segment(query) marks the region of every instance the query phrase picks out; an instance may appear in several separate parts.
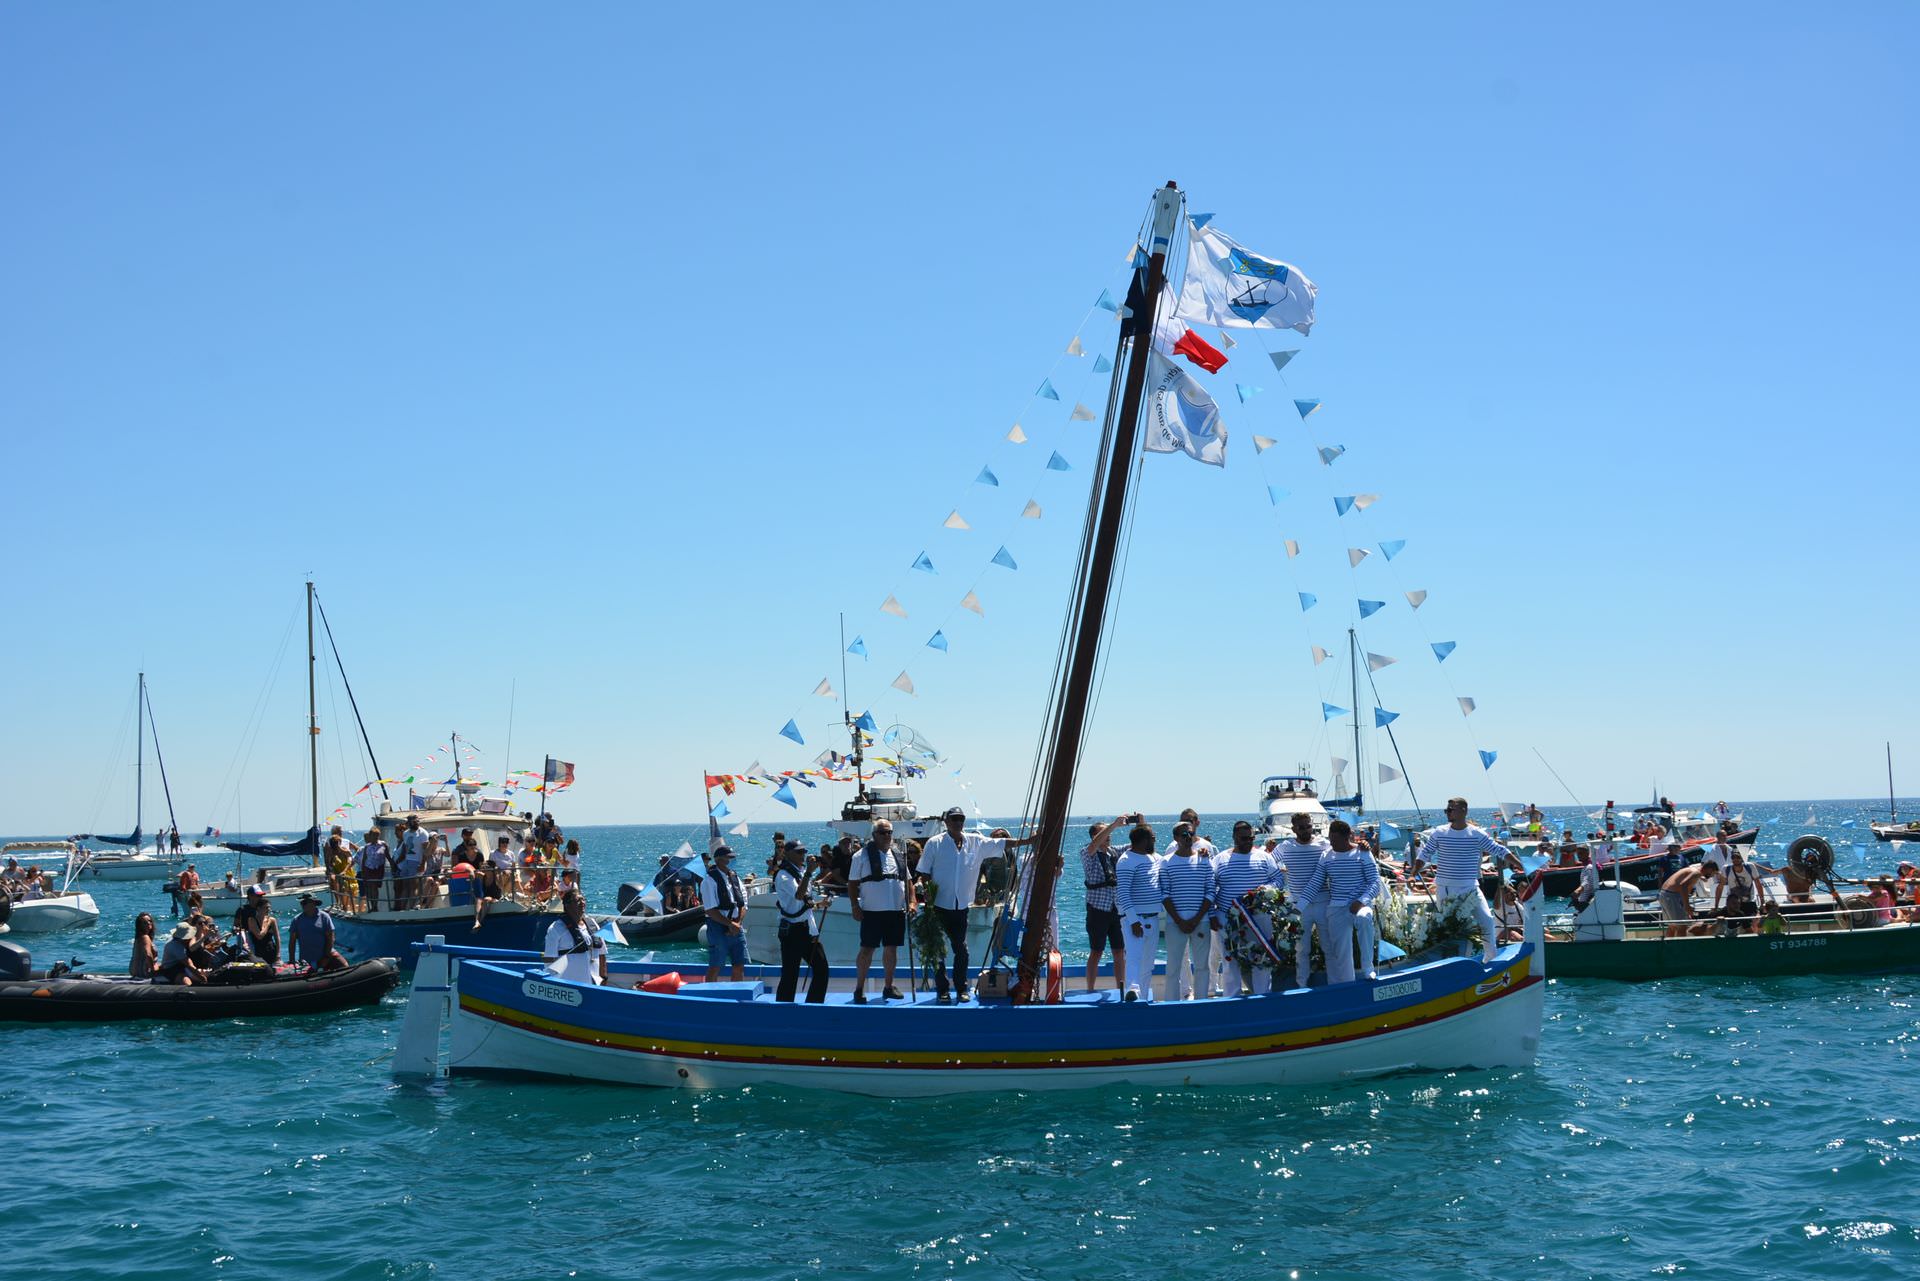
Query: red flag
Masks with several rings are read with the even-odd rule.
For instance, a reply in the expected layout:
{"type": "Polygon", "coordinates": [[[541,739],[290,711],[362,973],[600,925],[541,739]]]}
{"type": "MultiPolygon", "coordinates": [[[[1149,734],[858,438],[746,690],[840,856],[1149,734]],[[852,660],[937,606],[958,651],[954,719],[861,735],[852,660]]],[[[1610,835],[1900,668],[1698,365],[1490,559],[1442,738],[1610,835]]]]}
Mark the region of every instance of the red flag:
{"type": "Polygon", "coordinates": [[[1209,344],[1189,329],[1172,350],[1210,373],[1216,372],[1226,364],[1228,359],[1224,353],[1209,344]]]}

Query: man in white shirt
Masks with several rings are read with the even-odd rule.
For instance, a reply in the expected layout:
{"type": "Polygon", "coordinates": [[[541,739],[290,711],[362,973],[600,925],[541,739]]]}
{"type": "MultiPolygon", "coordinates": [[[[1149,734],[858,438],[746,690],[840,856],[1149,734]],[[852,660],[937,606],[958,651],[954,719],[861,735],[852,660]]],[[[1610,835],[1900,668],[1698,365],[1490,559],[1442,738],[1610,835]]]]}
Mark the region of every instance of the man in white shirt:
{"type": "Polygon", "coordinates": [[[1281,842],[1273,852],[1285,869],[1285,888],[1289,899],[1302,915],[1301,932],[1296,944],[1296,987],[1308,987],[1312,971],[1312,943],[1315,930],[1320,930],[1323,952],[1329,952],[1329,935],[1323,915],[1324,896],[1319,873],[1320,858],[1329,848],[1326,842],[1313,839],[1311,816],[1297,811],[1291,818],[1292,838],[1281,842]]]}
{"type": "MultiPolygon", "coordinates": [[[[1279,884],[1283,876],[1270,850],[1255,848],[1252,824],[1242,819],[1233,826],[1233,848],[1213,858],[1216,880],[1216,919],[1213,926],[1216,939],[1225,935],[1228,915],[1236,911],[1235,903],[1252,892],[1267,886],[1279,884]]],[[[1271,973],[1263,967],[1255,967],[1249,975],[1243,976],[1240,962],[1227,957],[1224,961],[1223,995],[1236,996],[1242,991],[1243,978],[1250,978],[1252,992],[1265,993],[1270,989],[1271,973]]]]}
{"type": "MultiPolygon", "coordinates": [[[[905,1000],[894,984],[898,950],[905,943],[906,917],[916,904],[903,852],[894,847],[892,823],[881,818],[873,823],[871,839],[851,858],[848,886],[852,916],[860,927],[860,946],[855,962],[856,969],[853,1004],[866,1004],[865,981],[876,947],[882,951],[883,1000],[905,1000]]],[[[794,850],[805,851],[799,842],[788,842],[786,858],[792,859],[794,850]]],[[[943,988],[940,998],[944,1004],[948,997],[943,988]]]]}
{"type": "Polygon", "coordinates": [[[1115,897],[1125,936],[1125,1001],[1153,1001],[1152,973],[1159,948],[1162,902],[1153,830],[1142,822],[1131,828],[1128,851],[1115,866],[1115,897]]]}
{"type": "Polygon", "coordinates": [[[1499,946],[1498,925],[1479,885],[1482,857],[1491,854],[1499,865],[1511,857],[1509,851],[1468,821],[1468,803],[1463,797],[1452,797],[1446,804],[1447,826],[1432,830],[1411,863],[1416,875],[1424,863],[1435,864],[1435,896],[1441,903],[1459,896],[1470,897],[1472,910],[1483,933],[1483,960],[1490,965],[1499,946]]]}
{"type": "MultiPolygon", "coordinates": [[[[956,805],[942,815],[947,830],[926,842],[915,874],[933,883],[934,892],[928,897],[946,935],[952,959],[952,990],[959,1001],[970,1000],[970,957],[966,941],[969,913],[976,894],[982,866],[987,859],[1005,857],[1010,850],[1033,843],[1035,838],[986,838],[964,832],[966,814],[956,805]]],[[[945,971],[935,969],[937,991],[944,996],[951,989],[945,971]]]]}
{"type": "Polygon", "coordinates": [[[562,899],[563,916],[549,927],[542,950],[549,971],[562,980],[599,985],[607,981],[607,944],[591,920],[585,916],[583,896],[570,890],[562,899]]]}

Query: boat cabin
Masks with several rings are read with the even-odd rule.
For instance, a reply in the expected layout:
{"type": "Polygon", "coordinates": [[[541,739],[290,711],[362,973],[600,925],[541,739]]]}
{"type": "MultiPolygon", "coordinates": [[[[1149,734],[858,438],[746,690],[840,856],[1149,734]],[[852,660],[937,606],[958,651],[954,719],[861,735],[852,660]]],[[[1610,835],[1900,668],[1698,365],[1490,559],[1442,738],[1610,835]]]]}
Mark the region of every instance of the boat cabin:
{"type": "Polygon", "coordinates": [[[1300,774],[1269,776],[1262,780],[1260,804],[1260,835],[1284,839],[1292,837],[1292,815],[1303,811],[1312,821],[1315,838],[1323,836],[1330,817],[1318,797],[1315,781],[1310,775],[1300,774]]]}

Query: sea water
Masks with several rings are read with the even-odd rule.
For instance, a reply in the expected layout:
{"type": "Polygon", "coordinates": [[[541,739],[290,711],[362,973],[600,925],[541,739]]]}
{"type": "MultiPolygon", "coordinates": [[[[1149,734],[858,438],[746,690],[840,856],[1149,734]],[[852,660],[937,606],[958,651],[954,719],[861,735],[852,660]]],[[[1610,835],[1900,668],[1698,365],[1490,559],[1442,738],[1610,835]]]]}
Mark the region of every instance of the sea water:
{"type": "MultiPolygon", "coordinates": [[[[1920,1267],[1920,1041],[1914,976],[1646,983],[1551,981],[1538,1066],[1414,1076],[1316,1090],[1129,1089],[899,1101],[758,1088],[706,1094],[559,1083],[461,1080],[399,1086],[387,1074],[406,989],[374,1008],[327,1016],[204,1023],[0,1027],[0,1145],[8,1177],[0,1276],[12,1281],[123,1277],[423,1278],[1096,1277],[1773,1277],[1797,1273],[1911,1279],[1920,1267]]],[[[1815,803],[1816,829],[1802,803],[1737,806],[1760,827],[1759,854],[1777,865],[1789,840],[1813,830],[1835,843],[1842,873],[1889,870],[1909,851],[1871,840],[1871,803],[1815,803]]],[[[39,964],[77,956],[95,968],[124,968],[132,915],[169,906],[157,883],[88,884],[104,912],[97,927],[31,939],[39,964]]],[[[695,832],[667,826],[580,828],[590,900],[598,907],[695,832]]],[[[1076,874],[1069,873],[1062,909],[1064,944],[1084,957],[1076,874]]],[[[772,825],[754,826],[741,864],[762,866],[772,825]]],[[[825,828],[788,823],[787,833],[820,844],[825,828]]],[[[1204,824],[1223,845],[1231,814],[1204,824]]]]}

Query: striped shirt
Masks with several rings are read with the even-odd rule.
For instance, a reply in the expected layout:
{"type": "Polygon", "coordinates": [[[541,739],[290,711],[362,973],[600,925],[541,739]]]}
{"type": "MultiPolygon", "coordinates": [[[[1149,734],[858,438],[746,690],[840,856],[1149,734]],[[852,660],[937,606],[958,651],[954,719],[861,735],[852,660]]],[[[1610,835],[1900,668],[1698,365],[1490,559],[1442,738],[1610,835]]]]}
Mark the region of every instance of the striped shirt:
{"type": "Polygon", "coordinates": [[[1116,872],[1116,902],[1120,913],[1145,917],[1157,917],[1161,908],[1161,893],[1158,876],[1158,859],[1153,855],[1129,850],[1119,861],[1116,872]]]}
{"type": "Polygon", "coordinates": [[[1256,888],[1282,883],[1281,867],[1270,852],[1257,847],[1245,853],[1230,851],[1216,856],[1213,861],[1216,880],[1216,905],[1222,909],[1256,888]]]}
{"type": "Polygon", "coordinates": [[[1286,889],[1295,905],[1304,908],[1318,905],[1323,899],[1317,874],[1320,858],[1330,848],[1325,841],[1314,841],[1304,844],[1290,839],[1281,842],[1274,852],[1284,869],[1286,889]]]}
{"type": "Polygon", "coordinates": [[[1215,879],[1212,862],[1196,854],[1170,854],[1163,859],[1159,869],[1161,895],[1183,919],[1191,919],[1208,911],[1214,899],[1215,879]]]}
{"type": "Polygon", "coordinates": [[[1090,909],[1112,912],[1116,911],[1115,886],[1116,881],[1115,868],[1118,858],[1110,847],[1097,850],[1090,844],[1082,851],[1083,877],[1086,888],[1086,906],[1090,909]]]}
{"type": "Polygon", "coordinates": [[[1489,853],[1497,860],[1505,859],[1510,852],[1479,828],[1471,825],[1463,829],[1454,829],[1450,825],[1436,829],[1428,835],[1417,856],[1416,862],[1436,864],[1436,879],[1456,881],[1476,881],[1481,873],[1481,856],[1489,853]]]}
{"type": "Polygon", "coordinates": [[[1371,855],[1350,847],[1347,851],[1328,851],[1319,862],[1320,885],[1328,902],[1342,906],[1357,902],[1370,907],[1377,897],[1380,889],[1378,870],[1371,855]]]}

